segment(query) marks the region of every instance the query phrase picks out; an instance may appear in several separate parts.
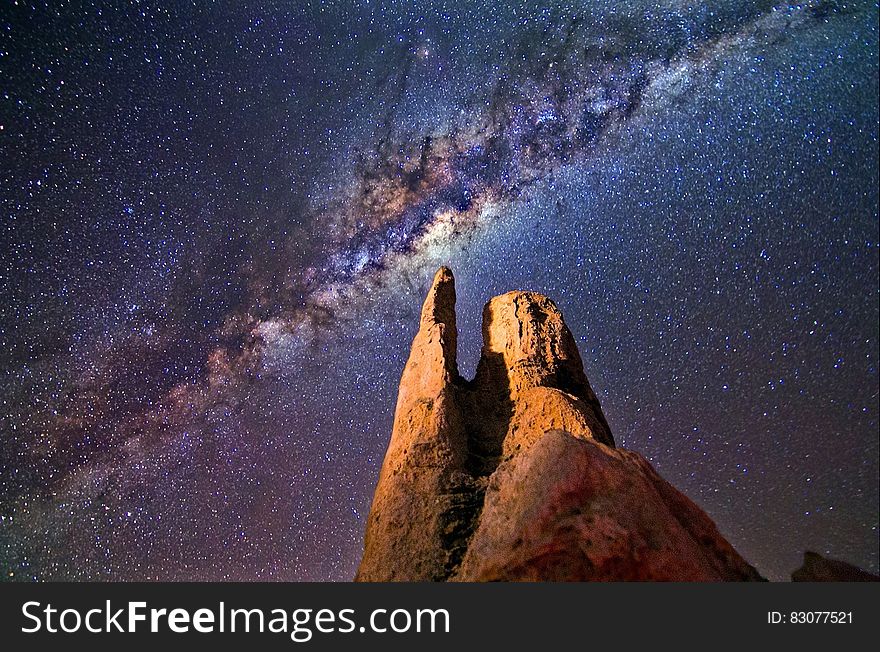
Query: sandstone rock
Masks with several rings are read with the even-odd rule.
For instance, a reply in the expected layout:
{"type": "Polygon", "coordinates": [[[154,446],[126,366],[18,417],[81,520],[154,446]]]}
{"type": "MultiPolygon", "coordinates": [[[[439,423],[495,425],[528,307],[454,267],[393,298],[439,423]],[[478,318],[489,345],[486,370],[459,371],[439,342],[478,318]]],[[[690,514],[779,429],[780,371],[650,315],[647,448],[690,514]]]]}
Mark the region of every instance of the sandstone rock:
{"type": "Polygon", "coordinates": [[[762,578],[731,547],[704,512],[662,479],[640,455],[617,449],[597,398],[586,377],[576,343],[555,304],[545,296],[530,292],[511,292],[490,300],[483,312],[483,348],[474,381],[465,381],[458,373],[456,359],[455,289],[451,270],[438,270],[422,310],[419,327],[401,380],[391,441],[387,450],[367,524],[364,555],[355,579],[360,581],[479,580],[756,580],[762,578]]]}
{"type": "Polygon", "coordinates": [[[549,430],[524,452],[501,464],[491,477],[479,523],[455,579],[469,581],[719,581],[760,579],[759,575],[731,547],[702,510],[658,476],[646,460],[635,453],[609,447],[592,439],[576,437],[560,430],[549,430]]]}
{"type": "Polygon", "coordinates": [[[429,580],[446,579],[454,562],[452,555],[453,541],[458,535],[454,516],[462,510],[468,510],[476,495],[471,486],[472,478],[464,470],[467,459],[467,442],[457,394],[455,299],[454,281],[450,270],[442,267],[436,274],[422,311],[419,328],[401,379],[392,435],[380,475],[369,517],[365,540],[365,550],[356,581],[429,580]]]}
{"type": "Polygon", "coordinates": [[[586,378],[578,348],[556,305],[545,296],[531,292],[510,292],[490,300],[483,311],[483,330],[484,344],[475,382],[505,389],[510,403],[517,405],[522,394],[538,387],[554,388],[584,402],[584,414],[589,413],[594,423],[594,436],[599,440],[613,445],[613,440],[595,394],[586,378]]]}
{"type": "Polygon", "coordinates": [[[792,573],[792,582],[835,582],[844,581],[848,582],[855,581],[861,582],[870,581],[880,581],[880,576],[870,573],[848,563],[841,561],[827,558],[815,552],[805,551],[803,565],[792,573]]]}

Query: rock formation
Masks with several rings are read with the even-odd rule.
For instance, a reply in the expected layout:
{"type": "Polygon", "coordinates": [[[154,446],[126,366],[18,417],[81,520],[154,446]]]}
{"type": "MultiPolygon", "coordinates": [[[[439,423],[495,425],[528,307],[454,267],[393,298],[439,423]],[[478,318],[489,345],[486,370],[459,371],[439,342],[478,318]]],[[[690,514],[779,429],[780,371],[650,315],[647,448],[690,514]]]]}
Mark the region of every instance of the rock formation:
{"type": "Polygon", "coordinates": [[[803,565],[792,573],[792,582],[873,582],[880,581],[880,576],[875,575],[846,562],[827,558],[815,552],[805,551],[803,565]]]}
{"type": "Polygon", "coordinates": [[[392,435],[381,471],[367,525],[364,554],[356,577],[357,581],[626,580],[666,580],[689,581],[760,580],[760,575],[735,552],[703,510],[663,480],[640,455],[616,447],[596,396],[584,373],[578,349],[556,305],[546,297],[532,292],[511,292],[490,300],[483,312],[483,348],[474,381],[463,380],[457,370],[454,278],[449,268],[438,270],[422,310],[419,329],[401,379],[392,435]]]}

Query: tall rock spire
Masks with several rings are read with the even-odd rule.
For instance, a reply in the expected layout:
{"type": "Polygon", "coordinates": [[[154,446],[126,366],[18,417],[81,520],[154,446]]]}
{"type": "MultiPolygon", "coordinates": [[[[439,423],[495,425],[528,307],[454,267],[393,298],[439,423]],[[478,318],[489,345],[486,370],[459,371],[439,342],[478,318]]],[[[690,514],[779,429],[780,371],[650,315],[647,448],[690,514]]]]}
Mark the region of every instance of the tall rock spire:
{"type": "Polygon", "coordinates": [[[455,553],[454,539],[470,534],[457,531],[458,513],[472,509],[473,487],[468,486],[470,478],[464,470],[468,460],[466,434],[460,411],[456,359],[455,289],[452,272],[444,267],[437,272],[422,308],[420,323],[401,379],[391,440],[385,457],[368,519],[364,554],[356,579],[361,581],[394,580],[444,580],[463,552],[455,553]]]}
{"type": "Polygon", "coordinates": [[[456,362],[455,288],[451,270],[442,267],[436,274],[424,304],[417,333],[401,379],[391,440],[383,464],[367,524],[364,555],[355,579],[362,581],[478,580],[752,580],[761,578],[732,548],[705,513],[666,482],[637,454],[617,448],[598,400],[585,375],[578,348],[555,303],[534,292],[511,292],[489,300],[483,312],[483,348],[474,381],[460,378],[456,362]]]}

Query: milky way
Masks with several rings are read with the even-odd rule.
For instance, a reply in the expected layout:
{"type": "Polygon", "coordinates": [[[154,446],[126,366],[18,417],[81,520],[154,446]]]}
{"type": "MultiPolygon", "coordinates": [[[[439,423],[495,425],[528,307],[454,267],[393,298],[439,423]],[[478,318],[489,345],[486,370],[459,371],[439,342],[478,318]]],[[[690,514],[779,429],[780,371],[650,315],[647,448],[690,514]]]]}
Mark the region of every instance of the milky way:
{"type": "Polygon", "coordinates": [[[350,579],[359,558],[366,511],[390,431],[397,382],[415,329],[420,301],[436,265],[450,264],[458,280],[461,367],[472,370],[479,352],[479,309],[491,295],[519,287],[553,296],[566,315],[618,442],[648,456],[663,475],[704,507],[743,555],[772,579],[786,578],[805,548],[878,569],[878,351],[877,4],[733,2],[713,11],[696,3],[600,3],[299,3],[202,8],[84,3],[76,8],[16,5],[2,9],[0,131],[3,184],[2,325],[3,386],[0,467],[0,543],[5,576],[14,579],[350,579]]]}

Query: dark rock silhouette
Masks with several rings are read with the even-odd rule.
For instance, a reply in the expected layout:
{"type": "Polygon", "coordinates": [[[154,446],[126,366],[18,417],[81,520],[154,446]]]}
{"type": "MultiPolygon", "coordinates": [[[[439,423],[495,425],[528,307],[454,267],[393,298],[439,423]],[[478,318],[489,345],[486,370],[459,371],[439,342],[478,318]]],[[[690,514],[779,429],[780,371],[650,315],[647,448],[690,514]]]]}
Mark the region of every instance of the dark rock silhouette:
{"type": "Polygon", "coordinates": [[[703,511],[668,483],[639,455],[616,447],[596,396],[585,375],[577,346],[557,307],[548,297],[530,292],[511,292],[490,300],[483,312],[483,350],[473,382],[459,376],[456,360],[455,286],[451,270],[442,267],[436,274],[422,310],[419,328],[401,379],[392,436],[381,471],[367,525],[364,554],[356,577],[357,581],[628,580],[717,581],[761,580],[760,574],[738,555],[703,511]]]}
{"type": "Polygon", "coordinates": [[[797,582],[873,582],[880,581],[880,576],[872,574],[846,562],[827,558],[815,552],[805,551],[803,565],[792,573],[792,581],[797,582]]]}

